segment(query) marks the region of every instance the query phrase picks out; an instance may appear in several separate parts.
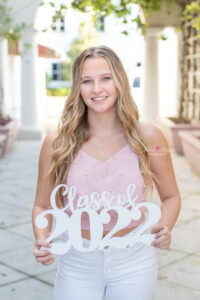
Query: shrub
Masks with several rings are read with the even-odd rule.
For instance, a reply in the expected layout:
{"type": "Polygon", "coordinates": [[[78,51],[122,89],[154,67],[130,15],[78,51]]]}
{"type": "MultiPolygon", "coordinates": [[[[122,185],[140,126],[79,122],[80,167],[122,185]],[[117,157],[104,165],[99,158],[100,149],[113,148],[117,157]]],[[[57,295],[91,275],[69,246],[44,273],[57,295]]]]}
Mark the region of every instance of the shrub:
{"type": "Polygon", "coordinates": [[[61,87],[59,88],[47,88],[47,95],[50,96],[68,96],[70,89],[71,88],[61,87]]]}

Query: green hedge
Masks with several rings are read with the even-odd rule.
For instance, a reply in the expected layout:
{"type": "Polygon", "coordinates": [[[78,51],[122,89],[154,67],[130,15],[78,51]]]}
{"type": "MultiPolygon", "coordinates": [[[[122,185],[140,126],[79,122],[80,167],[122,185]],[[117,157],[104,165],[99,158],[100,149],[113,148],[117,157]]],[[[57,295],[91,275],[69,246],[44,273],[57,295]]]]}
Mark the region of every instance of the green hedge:
{"type": "Polygon", "coordinates": [[[53,88],[47,88],[47,95],[50,96],[68,96],[70,89],[71,88],[62,87],[61,88],[57,88],[51,89],[53,88]]]}

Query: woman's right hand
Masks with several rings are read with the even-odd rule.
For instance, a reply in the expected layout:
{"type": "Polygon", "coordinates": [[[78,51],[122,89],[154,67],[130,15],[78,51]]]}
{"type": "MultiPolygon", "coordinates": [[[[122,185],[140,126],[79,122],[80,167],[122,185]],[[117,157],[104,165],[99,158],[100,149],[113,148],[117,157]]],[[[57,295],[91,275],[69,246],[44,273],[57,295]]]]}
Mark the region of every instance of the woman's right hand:
{"type": "Polygon", "coordinates": [[[44,240],[40,239],[36,241],[36,243],[35,247],[33,251],[33,255],[35,256],[37,262],[41,263],[46,266],[51,264],[53,263],[55,259],[53,255],[47,250],[41,250],[39,249],[43,246],[48,248],[52,248],[51,247],[50,243],[49,243],[44,240]]]}

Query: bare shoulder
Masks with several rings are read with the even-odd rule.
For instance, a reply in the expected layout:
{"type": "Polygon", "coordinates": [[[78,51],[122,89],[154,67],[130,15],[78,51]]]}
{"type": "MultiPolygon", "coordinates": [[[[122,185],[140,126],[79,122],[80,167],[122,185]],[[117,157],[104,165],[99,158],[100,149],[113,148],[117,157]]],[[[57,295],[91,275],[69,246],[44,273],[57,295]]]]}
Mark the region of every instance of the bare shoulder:
{"type": "Polygon", "coordinates": [[[168,145],[166,140],[160,129],[155,125],[151,123],[146,122],[142,122],[140,121],[138,125],[140,135],[145,144],[154,147],[159,146],[164,146],[168,149],[168,145]]]}
{"type": "Polygon", "coordinates": [[[43,145],[47,145],[49,146],[53,144],[53,142],[57,136],[58,134],[57,130],[56,130],[49,132],[46,136],[44,140],[43,145]]]}
{"type": "Polygon", "coordinates": [[[53,151],[53,143],[55,139],[56,138],[58,133],[57,134],[57,130],[53,131],[52,131],[48,133],[44,140],[42,145],[40,154],[40,158],[50,158],[51,155],[53,151]]]}

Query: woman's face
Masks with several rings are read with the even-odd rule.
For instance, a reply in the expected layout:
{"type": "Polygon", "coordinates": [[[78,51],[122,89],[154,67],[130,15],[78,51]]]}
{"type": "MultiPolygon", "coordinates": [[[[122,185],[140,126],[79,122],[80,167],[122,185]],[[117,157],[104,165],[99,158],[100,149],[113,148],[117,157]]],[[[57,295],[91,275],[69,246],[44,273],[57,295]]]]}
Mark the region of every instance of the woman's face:
{"type": "Polygon", "coordinates": [[[107,60],[101,57],[96,58],[87,58],[84,62],[81,77],[81,84],[80,93],[82,97],[85,104],[87,105],[88,109],[97,112],[105,112],[114,107],[116,104],[118,92],[113,80],[111,71],[107,60]]]}

